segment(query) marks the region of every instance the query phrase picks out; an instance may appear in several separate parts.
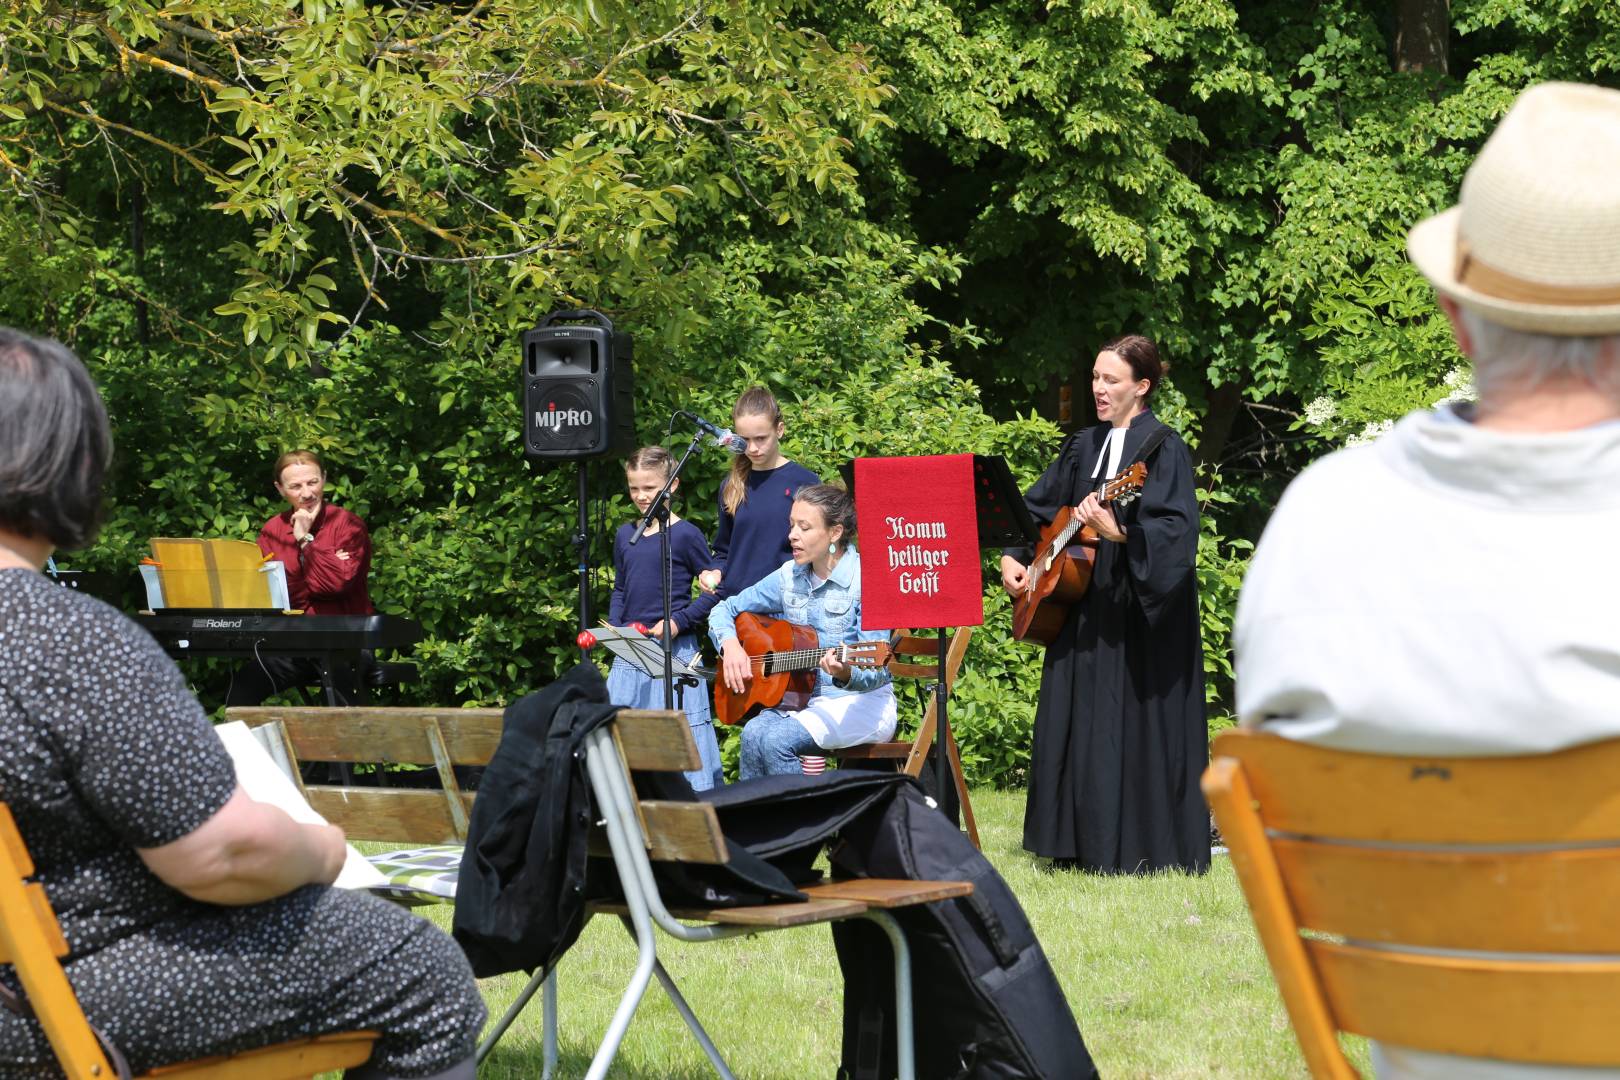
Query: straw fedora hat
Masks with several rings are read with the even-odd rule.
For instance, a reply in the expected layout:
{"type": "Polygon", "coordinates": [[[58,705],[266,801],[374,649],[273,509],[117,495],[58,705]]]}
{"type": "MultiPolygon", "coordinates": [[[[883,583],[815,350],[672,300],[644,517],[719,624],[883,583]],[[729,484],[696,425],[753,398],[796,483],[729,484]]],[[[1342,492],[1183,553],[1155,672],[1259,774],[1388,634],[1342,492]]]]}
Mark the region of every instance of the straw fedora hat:
{"type": "Polygon", "coordinates": [[[1463,180],[1458,205],[1415,226],[1408,236],[1408,256],[1440,293],[1502,326],[1543,334],[1596,336],[1620,333],[1620,92],[1582,84],[1544,83],[1523,92],[1485,144],[1463,180]]]}

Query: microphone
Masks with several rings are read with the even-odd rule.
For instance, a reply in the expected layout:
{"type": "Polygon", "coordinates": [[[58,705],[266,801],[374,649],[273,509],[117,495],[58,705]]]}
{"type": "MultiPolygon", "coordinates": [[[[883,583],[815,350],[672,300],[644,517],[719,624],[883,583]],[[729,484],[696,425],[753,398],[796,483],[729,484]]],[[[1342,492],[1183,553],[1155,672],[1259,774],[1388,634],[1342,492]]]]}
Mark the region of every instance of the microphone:
{"type": "Polygon", "coordinates": [[[727,429],[723,429],[701,417],[686,410],[678,410],[675,415],[687,418],[693,422],[704,432],[712,437],[712,445],[740,454],[747,450],[747,440],[727,429]]]}

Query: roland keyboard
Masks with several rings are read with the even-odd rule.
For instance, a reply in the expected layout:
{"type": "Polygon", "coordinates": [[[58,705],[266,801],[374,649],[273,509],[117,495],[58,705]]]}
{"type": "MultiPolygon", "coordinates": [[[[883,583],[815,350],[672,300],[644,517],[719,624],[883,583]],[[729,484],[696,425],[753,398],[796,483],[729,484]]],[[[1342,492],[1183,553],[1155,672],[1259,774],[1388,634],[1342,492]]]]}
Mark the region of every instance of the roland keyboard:
{"type": "Polygon", "coordinates": [[[407,650],[425,636],[420,625],[408,617],[383,615],[293,615],[257,610],[166,610],[153,613],[140,613],[133,617],[173,658],[197,657],[305,656],[319,659],[344,654],[356,656],[363,650],[407,650]]]}

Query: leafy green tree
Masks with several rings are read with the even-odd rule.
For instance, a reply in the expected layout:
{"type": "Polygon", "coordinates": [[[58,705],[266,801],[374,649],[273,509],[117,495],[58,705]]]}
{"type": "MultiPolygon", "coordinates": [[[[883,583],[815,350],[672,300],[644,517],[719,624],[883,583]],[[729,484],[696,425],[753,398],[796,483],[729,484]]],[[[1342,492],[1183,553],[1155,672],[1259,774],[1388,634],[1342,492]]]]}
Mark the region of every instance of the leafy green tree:
{"type": "MultiPolygon", "coordinates": [[[[4,319],[64,338],[88,357],[112,406],[120,449],[109,523],[88,565],[130,569],[153,534],[250,535],[275,507],[266,466],[282,448],[309,445],[329,458],[337,498],[369,519],[377,546],[372,589],[382,607],[423,621],[421,699],[496,702],[547,680],[574,656],[573,466],[525,468],[518,451],[517,335],[552,307],[601,306],[638,338],[641,437],[655,442],[676,405],[720,415],[751,381],[772,383],[791,408],[791,452],[828,474],[853,454],[1014,447],[1027,473],[1056,439],[1049,424],[996,425],[926,343],[917,295],[953,282],[958,260],[865,220],[853,147],[887,120],[880,107],[891,93],[867,50],[835,47],[779,3],[670,4],[263,5],[219,1],[171,9],[145,4],[27,4],[0,15],[7,62],[0,75],[6,178],[0,213],[15,236],[0,297],[4,319]]],[[[595,549],[626,510],[616,463],[598,463],[592,489],[605,501],[595,549]]],[[[712,529],[718,470],[701,460],[687,477],[690,516],[712,529]]]]}
{"type": "Polygon", "coordinates": [[[877,0],[817,7],[832,40],[868,44],[888,67],[895,126],[873,128],[868,203],[897,229],[961,255],[961,284],[924,302],[942,321],[965,322],[974,331],[971,349],[942,340],[943,357],[982,386],[991,412],[1007,417],[1039,400],[1051,415],[1058,383],[1074,388],[1076,423],[1090,419],[1085,386],[1096,345],[1124,330],[1153,335],[1173,361],[1167,414],[1195,446],[1207,499],[1201,571],[1212,678],[1226,701],[1226,637],[1246,552],[1285,481],[1315,454],[1451,392],[1444,380],[1462,364],[1429,292],[1403,254],[1406,229],[1454,200],[1466,164],[1520,89],[1541,78],[1615,82],[1617,9],[1587,0],[1569,4],[1340,0],[1308,4],[1184,0],[1021,3],[1017,0],[877,0]],[[1326,429],[1302,421],[1304,404],[1331,401],[1338,420],[1326,429]]]}
{"type": "MultiPolygon", "coordinates": [[[[0,12],[5,64],[0,70],[0,219],[10,235],[0,306],[6,320],[60,337],[88,356],[112,403],[121,448],[110,526],[93,560],[129,567],[153,533],[251,530],[273,507],[264,466],[282,448],[310,445],[333,459],[340,494],[378,526],[378,591],[390,608],[418,613],[436,634],[424,650],[431,688],[489,700],[561,663],[571,600],[563,552],[572,477],[524,470],[517,455],[516,335],[555,306],[607,308],[640,338],[646,406],[654,412],[692,382],[719,383],[706,355],[691,367],[681,345],[759,271],[730,249],[751,237],[860,254],[885,241],[845,211],[855,197],[849,138],[880,122],[887,89],[862,50],[836,49],[777,3],[478,3],[470,5],[266,4],[221,0],[180,5],[28,1],[0,12]],[[488,595],[513,597],[507,621],[488,595]]],[[[949,260],[918,253],[933,275],[952,273],[949,260]]]]}
{"type": "MultiPolygon", "coordinates": [[[[1312,457],[1441,397],[1464,391],[1461,360],[1402,244],[1412,222],[1450,203],[1477,147],[1523,85],[1544,78],[1618,82],[1620,8],[1606,0],[1318,0],[1043,0],[464,0],[436,5],[315,0],[16,0],[0,13],[0,320],[62,338],[89,359],[114,413],[119,445],[108,528],[85,564],[129,569],[153,534],[249,535],[275,506],[265,467],[281,449],[310,445],[330,458],[339,496],[374,525],[379,602],[423,620],[421,700],[490,702],[544,681],[574,656],[573,467],[525,468],[519,454],[516,339],[547,310],[596,306],[637,337],[638,435],[659,442],[676,406],[721,416],[742,387],[764,381],[788,403],[790,453],[826,474],[855,454],[1000,451],[1030,480],[1056,446],[1054,387],[1069,383],[1087,421],[1086,377],[1096,343],[1128,328],[1155,336],[1174,365],[1159,408],[1196,448],[1205,514],[1199,573],[1214,712],[1230,699],[1227,634],[1248,548],[1285,480],[1312,457]]],[[[965,756],[982,779],[1019,780],[1039,654],[1008,642],[995,588],[960,691],[965,756]]],[[[701,461],[687,477],[685,513],[710,529],[719,469],[701,461]]],[[[597,537],[626,513],[615,463],[595,464],[593,490],[606,501],[597,537]]]]}

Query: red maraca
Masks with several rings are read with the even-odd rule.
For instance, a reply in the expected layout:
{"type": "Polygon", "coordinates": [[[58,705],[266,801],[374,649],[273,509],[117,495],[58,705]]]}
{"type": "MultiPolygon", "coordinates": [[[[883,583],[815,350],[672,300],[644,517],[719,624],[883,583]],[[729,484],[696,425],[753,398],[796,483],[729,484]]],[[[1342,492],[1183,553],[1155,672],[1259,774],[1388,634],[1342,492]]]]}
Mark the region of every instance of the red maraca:
{"type": "Polygon", "coordinates": [[[633,622],[630,627],[644,636],[650,636],[651,631],[643,622],[633,622]]]}
{"type": "Polygon", "coordinates": [[[576,638],[576,643],[581,650],[589,650],[595,647],[597,643],[597,639],[593,633],[588,630],[584,630],[579,633],[576,638]]]}

